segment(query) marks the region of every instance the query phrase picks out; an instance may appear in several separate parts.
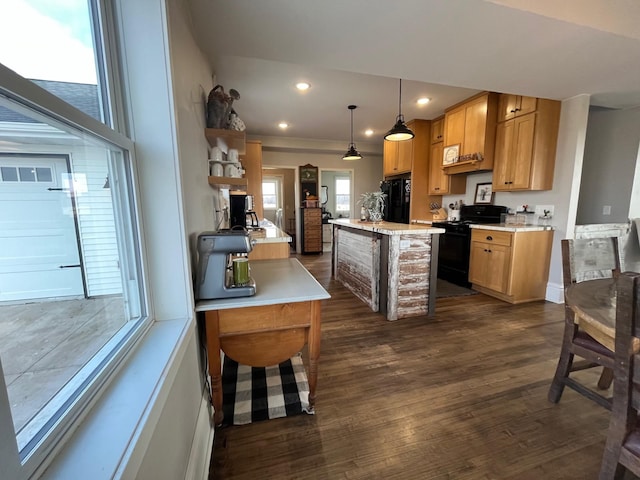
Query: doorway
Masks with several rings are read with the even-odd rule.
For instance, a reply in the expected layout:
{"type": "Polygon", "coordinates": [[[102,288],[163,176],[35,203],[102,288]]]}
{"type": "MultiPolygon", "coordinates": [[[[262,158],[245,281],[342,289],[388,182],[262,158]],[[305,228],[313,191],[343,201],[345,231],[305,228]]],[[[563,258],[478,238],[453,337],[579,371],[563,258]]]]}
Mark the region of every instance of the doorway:
{"type": "Polygon", "coordinates": [[[323,251],[330,252],[332,247],[332,228],[329,222],[330,219],[341,218],[355,218],[355,204],[353,178],[353,169],[320,169],[321,202],[322,212],[323,234],[323,251]]]}
{"type": "Polygon", "coordinates": [[[292,237],[291,247],[293,251],[297,251],[296,238],[297,213],[296,208],[296,167],[282,167],[275,166],[271,167],[263,167],[262,172],[263,196],[264,217],[272,222],[276,225],[276,216],[278,209],[282,209],[282,230],[292,237]]]}

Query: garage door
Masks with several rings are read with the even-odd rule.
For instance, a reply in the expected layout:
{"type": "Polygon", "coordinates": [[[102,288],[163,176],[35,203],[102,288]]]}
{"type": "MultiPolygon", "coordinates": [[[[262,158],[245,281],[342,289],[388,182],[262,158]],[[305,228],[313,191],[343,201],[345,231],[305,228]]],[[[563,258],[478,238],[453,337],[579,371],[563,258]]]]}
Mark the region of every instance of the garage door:
{"type": "Polygon", "coordinates": [[[21,157],[4,156],[0,154],[0,301],[13,301],[55,297],[84,295],[82,276],[71,197],[63,188],[63,182],[67,177],[68,170],[66,157],[21,157]]]}

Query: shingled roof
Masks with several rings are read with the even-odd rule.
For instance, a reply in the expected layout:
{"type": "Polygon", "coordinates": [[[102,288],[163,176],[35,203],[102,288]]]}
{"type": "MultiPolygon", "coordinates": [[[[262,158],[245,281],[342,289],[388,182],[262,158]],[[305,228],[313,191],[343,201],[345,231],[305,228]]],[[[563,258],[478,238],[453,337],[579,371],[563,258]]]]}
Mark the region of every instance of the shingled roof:
{"type": "MultiPolygon", "coordinates": [[[[97,85],[45,80],[40,80],[32,79],[31,81],[46,90],[85,113],[102,122],[98,98],[98,92],[97,85]]],[[[35,120],[13,111],[5,107],[0,107],[0,122],[35,123],[40,123],[35,120]]]]}

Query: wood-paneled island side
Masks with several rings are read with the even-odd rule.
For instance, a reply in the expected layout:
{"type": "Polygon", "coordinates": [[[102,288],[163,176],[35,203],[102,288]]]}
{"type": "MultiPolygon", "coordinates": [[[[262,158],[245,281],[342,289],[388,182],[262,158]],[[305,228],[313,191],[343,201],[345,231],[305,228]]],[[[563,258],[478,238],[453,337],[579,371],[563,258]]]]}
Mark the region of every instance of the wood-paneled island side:
{"type": "Polygon", "coordinates": [[[351,219],[329,220],[333,225],[332,273],[334,277],[373,310],[381,312],[389,320],[422,315],[432,315],[435,309],[437,265],[438,256],[439,234],[444,233],[444,229],[432,227],[428,225],[402,224],[387,222],[372,223],[351,219]]]}

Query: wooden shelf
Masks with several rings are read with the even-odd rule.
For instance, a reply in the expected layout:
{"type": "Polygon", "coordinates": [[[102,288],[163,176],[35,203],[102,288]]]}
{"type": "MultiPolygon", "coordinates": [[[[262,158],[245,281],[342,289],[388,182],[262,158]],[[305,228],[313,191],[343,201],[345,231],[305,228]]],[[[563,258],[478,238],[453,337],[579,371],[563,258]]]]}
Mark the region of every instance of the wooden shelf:
{"type": "Polygon", "coordinates": [[[228,151],[228,149],[237,149],[240,155],[244,155],[246,152],[246,135],[244,131],[240,131],[224,129],[217,129],[205,128],[205,136],[208,142],[211,147],[218,146],[224,151],[228,151]]]}
{"type": "Polygon", "coordinates": [[[239,186],[246,187],[248,183],[246,178],[225,177],[213,176],[208,176],[208,183],[213,186],[219,186],[217,187],[223,186],[232,187],[239,186]]]}
{"type": "Polygon", "coordinates": [[[485,165],[483,161],[477,160],[468,160],[470,161],[457,162],[452,164],[444,165],[443,164],[442,168],[448,176],[449,175],[464,173],[481,170],[486,170],[485,165]]]}

